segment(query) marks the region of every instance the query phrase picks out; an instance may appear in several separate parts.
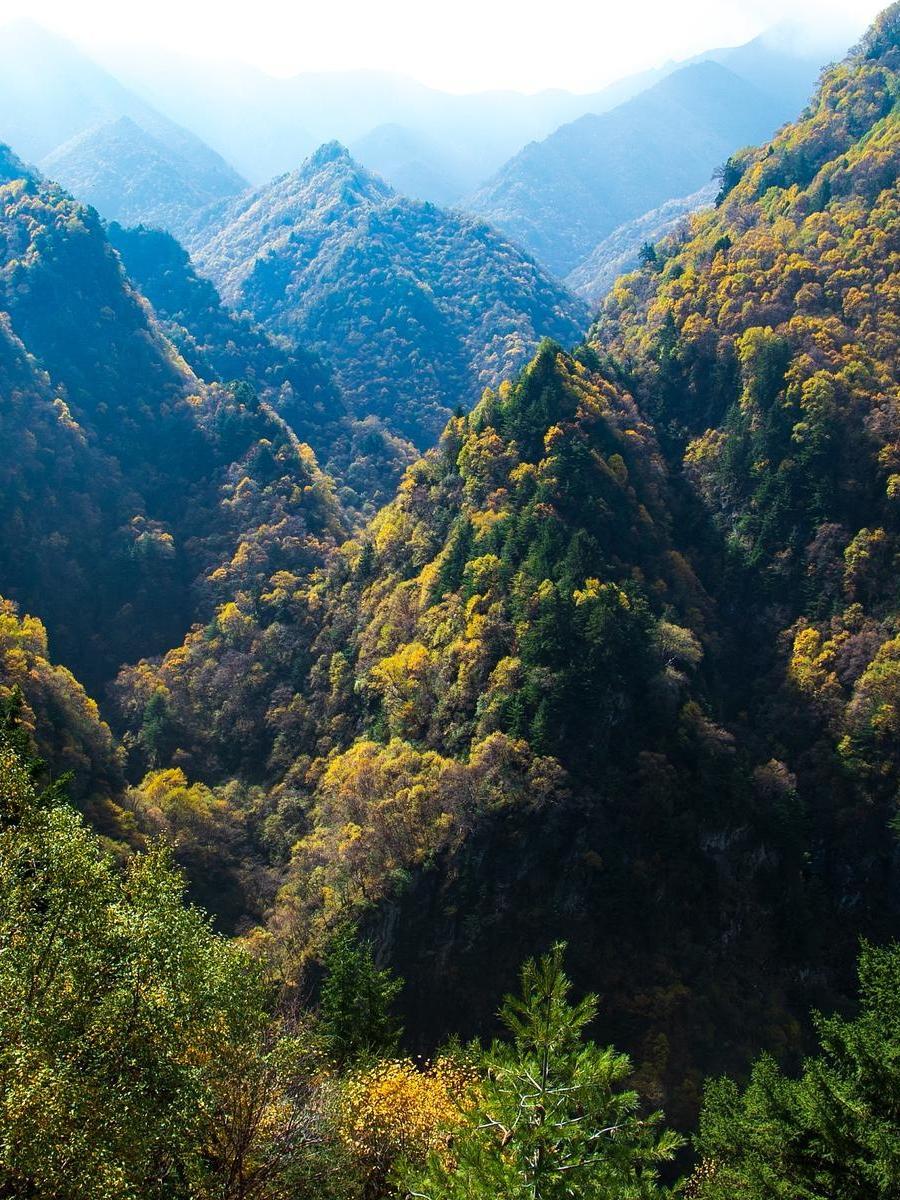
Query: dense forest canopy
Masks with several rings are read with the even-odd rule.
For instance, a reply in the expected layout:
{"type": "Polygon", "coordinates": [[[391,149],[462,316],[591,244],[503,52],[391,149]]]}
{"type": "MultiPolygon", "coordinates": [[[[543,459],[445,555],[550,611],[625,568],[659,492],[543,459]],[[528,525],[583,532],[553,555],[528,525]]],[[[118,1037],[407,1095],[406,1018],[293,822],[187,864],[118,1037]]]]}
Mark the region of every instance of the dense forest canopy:
{"type": "Polygon", "coordinates": [[[900,4],[891,5],[844,60],[826,70],[810,106],[759,148],[729,148],[711,205],[685,217],[614,284],[580,346],[581,307],[532,260],[484,224],[400,197],[333,144],[271,187],[192,216],[192,246],[222,295],[170,233],[102,218],[0,147],[0,1194],[24,1200],[373,1200],[470,1197],[891,1197],[898,1192],[898,870],[900,382],[898,372],[900,4]]]}
{"type": "Polygon", "coordinates": [[[461,404],[468,408],[484,388],[516,373],[545,335],[569,345],[580,339],[588,321],[584,305],[519,248],[478,219],[398,196],[384,181],[359,166],[337,142],[321,147],[298,169],[257,192],[211,212],[188,242],[201,268],[217,282],[226,301],[251,311],[256,319],[317,349],[331,366],[356,416],[374,415],[422,449],[433,443],[450,414],[461,404]]]}

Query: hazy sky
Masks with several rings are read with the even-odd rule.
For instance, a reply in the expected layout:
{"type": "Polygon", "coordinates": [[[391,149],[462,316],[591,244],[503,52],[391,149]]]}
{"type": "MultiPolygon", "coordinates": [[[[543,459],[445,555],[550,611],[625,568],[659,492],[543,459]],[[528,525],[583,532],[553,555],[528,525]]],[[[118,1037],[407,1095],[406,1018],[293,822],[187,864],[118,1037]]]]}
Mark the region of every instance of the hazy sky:
{"type": "Polygon", "coordinates": [[[556,86],[585,92],[624,74],[719,45],[739,44],[780,20],[797,20],[814,35],[837,29],[850,43],[888,0],[440,0],[199,0],[0,0],[0,20],[26,16],[88,47],[134,42],[198,56],[246,61],[274,74],[365,67],[399,71],[438,87],[459,91],[502,86],[527,91],[556,86]]]}

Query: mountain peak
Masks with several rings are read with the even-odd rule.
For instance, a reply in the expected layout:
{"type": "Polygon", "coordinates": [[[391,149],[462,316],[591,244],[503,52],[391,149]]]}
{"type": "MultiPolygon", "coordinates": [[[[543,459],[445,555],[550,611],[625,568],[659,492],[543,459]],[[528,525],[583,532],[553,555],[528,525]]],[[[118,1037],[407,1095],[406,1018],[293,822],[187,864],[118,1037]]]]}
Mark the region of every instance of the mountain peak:
{"type": "Polygon", "coordinates": [[[119,221],[126,225],[139,223],[159,226],[180,234],[196,212],[224,199],[238,189],[232,186],[228,171],[216,173],[208,170],[202,153],[192,157],[180,153],[127,113],[94,124],[78,133],[41,159],[40,167],[47,176],[58,181],[78,199],[95,207],[105,219],[119,221]]]}
{"type": "Polygon", "coordinates": [[[381,177],[370,171],[353,157],[348,149],[338,141],[333,140],[322,145],[307,158],[297,170],[261,190],[259,195],[277,197],[282,204],[285,200],[292,204],[298,195],[302,195],[308,204],[311,200],[315,204],[335,198],[346,204],[379,204],[394,195],[394,191],[381,177]]]}
{"type": "Polygon", "coordinates": [[[304,161],[295,176],[305,184],[321,175],[330,180],[339,180],[343,183],[351,182],[356,190],[369,199],[379,201],[393,194],[393,189],[380,177],[356,160],[345,146],[336,139],[322,145],[304,161]]]}
{"type": "Polygon", "coordinates": [[[124,114],[108,123],[109,127],[133,136],[137,135],[143,138],[149,138],[150,136],[130,115],[124,114]]]}
{"type": "Polygon", "coordinates": [[[306,161],[307,166],[318,169],[334,162],[345,162],[349,164],[354,163],[349,151],[339,140],[334,139],[319,146],[306,161]]]}

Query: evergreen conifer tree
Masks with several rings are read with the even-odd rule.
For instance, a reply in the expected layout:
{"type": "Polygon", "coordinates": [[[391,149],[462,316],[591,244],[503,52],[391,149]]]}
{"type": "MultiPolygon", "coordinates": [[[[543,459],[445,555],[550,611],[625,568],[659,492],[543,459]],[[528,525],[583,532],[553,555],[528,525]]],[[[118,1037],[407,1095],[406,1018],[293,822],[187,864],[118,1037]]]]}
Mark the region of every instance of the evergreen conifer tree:
{"type": "Polygon", "coordinates": [[[522,971],[520,996],[506,998],[500,1014],[511,1040],[494,1043],[482,1058],[483,1075],[447,1152],[432,1155],[425,1170],[406,1177],[407,1195],[432,1200],[564,1200],[621,1200],[665,1195],[658,1179],[657,1165],[671,1158],[683,1140],[675,1132],[661,1129],[662,1113],[641,1116],[638,1094],[625,1086],[632,1067],[626,1055],[584,1039],[584,1032],[597,1013],[597,998],[590,994],[574,1004],[569,1002],[570,983],[563,970],[563,946],[557,945],[547,956],[527,962],[522,971]]]}

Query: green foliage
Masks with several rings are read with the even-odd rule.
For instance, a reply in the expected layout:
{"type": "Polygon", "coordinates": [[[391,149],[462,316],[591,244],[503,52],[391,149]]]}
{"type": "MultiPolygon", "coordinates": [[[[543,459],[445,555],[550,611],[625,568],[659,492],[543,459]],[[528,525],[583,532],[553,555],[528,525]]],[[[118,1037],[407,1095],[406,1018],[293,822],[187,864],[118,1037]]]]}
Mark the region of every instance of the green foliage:
{"type": "MultiPolygon", "coordinates": [[[[591,343],[616,357],[644,411],[653,415],[667,458],[688,481],[693,507],[695,563],[727,622],[725,711],[745,714],[797,779],[797,792],[814,818],[813,843],[832,847],[861,890],[872,886],[871,860],[885,861],[884,829],[897,815],[894,644],[900,612],[893,576],[900,547],[897,522],[900,464],[895,418],[900,399],[897,371],[897,260],[900,223],[897,8],[892,5],[847,59],[825,71],[811,105],[767,144],[730,158],[717,208],[657,249],[664,269],[644,269],[619,280],[590,336],[591,343]],[[855,854],[837,850],[849,825],[855,829],[855,854]],[[744,689],[748,677],[765,683],[744,689]]],[[[822,888],[837,886],[830,867],[822,888]]]]}
{"type": "Polygon", "coordinates": [[[46,621],[59,657],[98,691],[124,662],[162,651],[180,640],[195,618],[208,617],[222,592],[230,598],[248,569],[311,568],[344,529],[331,486],[290,428],[247,387],[234,389],[203,383],[186,367],[126,278],[94,212],[77,204],[56,187],[27,177],[0,187],[0,460],[0,555],[4,564],[3,590],[46,621]]]}
{"type": "Polygon", "coordinates": [[[751,1200],[872,1200],[896,1196],[900,1182],[900,945],[881,947],[864,945],[859,964],[860,1014],[851,1020],[836,1016],[814,1018],[820,1051],[805,1062],[798,1078],[785,1075],[770,1056],[758,1060],[744,1089],[725,1079],[709,1085],[696,1143],[703,1160],[690,1193],[702,1200],[726,1200],[738,1195],[751,1200]]]}
{"type": "Polygon", "coordinates": [[[96,827],[120,841],[131,837],[130,822],[121,809],[121,793],[124,785],[121,754],[106,723],[102,720],[97,706],[70,672],[50,661],[47,631],[39,620],[20,614],[11,602],[0,596],[0,732],[12,740],[18,755],[32,764],[35,777],[43,777],[43,764],[54,777],[65,776],[70,795],[96,827]]]}
{"type": "Polygon", "coordinates": [[[0,1022],[0,1180],[14,1194],[65,1195],[74,1198],[170,1195],[183,1173],[196,1171],[199,1130],[213,1100],[204,1065],[260,1023],[264,993],[259,974],[239,951],[211,934],[202,915],[183,906],[181,882],[162,849],[134,858],[121,875],[76,814],[64,804],[41,802],[23,763],[5,738],[0,749],[0,780],[5,818],[0,836],[0,1022]]]}
{"type": "Polygon", "coordinates": [[[6,694],[0,695],[0,738],[10,751],[14,753],[30,778],[36,779],[46,764],[35,754],[32,740],[24,726],[25,701],[20,686],[17,682],[6,694]]]}
{"type": "Polygon", "coordinates": [[[271,1017],[273,991],[260,965],[235,943],[213,934],[204,913],[183,903],[184,885],[168,850],[159,844],[119,865],[55,788],[39,793],[32,764],[20,757],[17,730],[6,721],[0,733],[0,1193],[12,1197],[64,1197],[69,1200],[292,1200],[355,1197],[336,1123],[333,1082],[327,1077],[322,1045],[308,1015],[271,1017]]]}
{"type": "Polygon", "coordinates": [[[389,970],[376,968],[371,944],[360,939],[351,926],[345,926],[336,932],[324,957],[324,976],[320,1000],[320,1029],[331,1058],[341,1064],[351,1064],[361,1059],[388,1056],[395,1051],[402,1033],[401,1026],[392,1012],[395,1001],[403,986],[403,981],[393,977],[389,970]]]}
{"type": "Polygon", "coordinates": [[[714,172],[714,177],[719,184],[719,190],[715,199],[715,205],[719,208],[729,194],[740,181],[743,171],[743,162],[739,156],[731,156],[714,172]]]}
{"type": "Polygon", "coordinates": [[[451,1153],[432,1155],[425,1171],[410,1170],[402,1180],[408,1195],[440,1200],[498,1196],[534,1200],[563,1200],[567,1198],[653,1197],[667,1194],[658,1184],[657,1165],[671,1159],[683,1140],[674,1132],[661,1129],[662,1113],[641,1114],[638,1095],[625,1086],[632,1067],[624,1055],[584,1040],[584,1029],[596,1018],[597,998],[589,995],[574,1005],[568,999],[570,985],[562,968],[563,948],[559,946],[543,958],[526,962],[521,974],[521,996],[507,998],[499,1013],[511,1040],[495,1043],[483,1054],[479,1078],[463,1108],[464,1125],[454,1132],[451,1153]]]}
{"type": "Polygon", "coordinates": [[[295,172],[232,204],[194,238],[190,247],[201,267],[216,280],[226,301],[319,352],[333,370],[355,417],[378,417],[392,433],[409,439],[421,450],[431,445],[458,404],[474,404],[486,385],[495,385],[521,368],[543,335],[571,344],[583,334],[587,309],[516,246],[476,219],[397,196],[384,182],[361,167],[335,142],[322,147],[295,172]]]}

